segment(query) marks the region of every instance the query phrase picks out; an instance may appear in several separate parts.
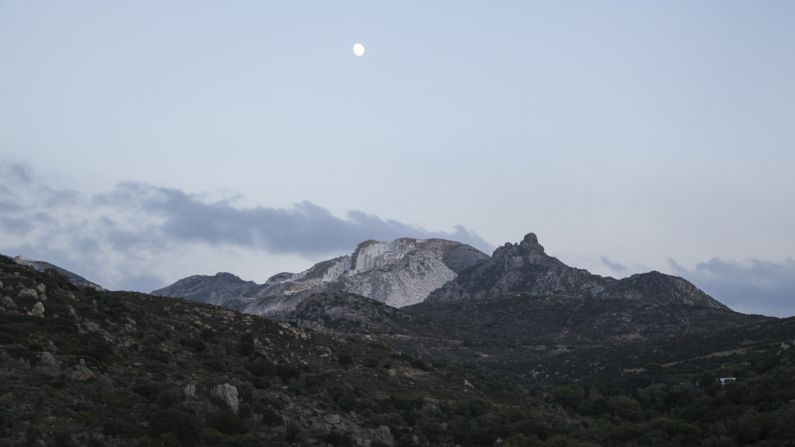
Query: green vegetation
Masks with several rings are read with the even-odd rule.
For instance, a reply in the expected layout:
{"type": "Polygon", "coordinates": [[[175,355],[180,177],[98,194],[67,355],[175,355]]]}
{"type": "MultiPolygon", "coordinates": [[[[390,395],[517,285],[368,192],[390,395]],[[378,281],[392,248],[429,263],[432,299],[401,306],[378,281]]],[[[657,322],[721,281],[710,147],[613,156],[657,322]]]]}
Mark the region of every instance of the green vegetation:
{"type": "MultiPolygon", "coordinates": [[[[0,257],[0,295],[12,298],[13,308],[4,300],[0,308],[0,446],[29,445],[88,446],[287,446],[292,445],[459,446],[780,446],[795,440],[795,320],[731,320],[726,331],[695,331],[685,336],[666,336],[653,332],[653,312],[637,309],[648,330],[641,341],[627,343],[554,332],[551,336],[526,328],[494,324],[494,311],[480,307],[481,325],[466,313],[416,312],[389,322],[390,331],[377,336],[322,334],[292,324],[251,317],[218,307],[133,293],[106,292],[77,288],[54,274],[41,274],[0,257]],[[17,299],[20,289],[45,288],[44,317],[30,314],[37,299],[17,299]],[[450,330],[444,337],[430,331],[447,317],[450,330]],[[737,377],[737,382],[721,386],[718,377],[737,377]]],[[[562,319],[586,331],[589,324],[568,314],[562,319]]],[[[489,303],[516,315],[519,303],[489,303]]],[[[696,310],[694,320],[710,325],[710,314],[696,310]]],[[[553,325],[557,317],[550,317],[544,324],[553,325]]]]}

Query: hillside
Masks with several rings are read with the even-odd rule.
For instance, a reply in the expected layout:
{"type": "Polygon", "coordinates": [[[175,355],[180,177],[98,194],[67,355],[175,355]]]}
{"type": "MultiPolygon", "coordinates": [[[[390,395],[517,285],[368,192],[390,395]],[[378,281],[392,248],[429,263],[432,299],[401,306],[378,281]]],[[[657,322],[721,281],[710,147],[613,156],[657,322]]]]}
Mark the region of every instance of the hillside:
{"type": "Polygon", "coordinates": [[[331,292],[306,297],[285,323],[191,301],[78,287],[52,271],[40,272],[2,257],[0,269],[0,445],[133,446],[175,445],[372,446],[592,446],[791,445],[795,440],[795,321],[743,315],[712,306],[677,305],[630,299],[579,299],[525,295],[420,304],[399,309],[354,294],[331,292]],[[736,382],[719,386],[719,377],[733,377],[736,382]]]}
{"type": "Polygon", "coordinates": [[[577,417],[528,393],[508,389],[463,370],[438,367],[381,345],[329,337],[291,325],[194,302],[129,293],[107,292],[77,287],[56,274],[38,272],[0,257],[0,360],[0,445],[32,444],[57,445],[221,445],[484,445],[515,432],[541,432],[549,434],[574,430],[580,423],[577,417]]]}

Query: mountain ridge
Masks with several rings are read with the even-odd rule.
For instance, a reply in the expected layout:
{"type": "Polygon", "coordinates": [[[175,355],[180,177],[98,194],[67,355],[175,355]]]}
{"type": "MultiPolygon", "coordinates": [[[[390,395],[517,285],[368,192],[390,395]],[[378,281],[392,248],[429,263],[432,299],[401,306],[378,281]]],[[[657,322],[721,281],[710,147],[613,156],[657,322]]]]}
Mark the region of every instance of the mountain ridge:
{"type": "Polygon", "coordinates": [[[224,284],[214,285],[218,278],[207,276],[193,276],[191,281],[180,280],[169,286],[151,292],[157,295],[186,298],[208,303],[212,296],[223,297],[212,302],[253,314],[273,316],[285,315],[306,297],[313,293],[330,290],[350,292],[366,296],[396,307],[414,304],[425,299],[429,293],[446,283],[460,272],[474,265],[489,256],[468,245],[441,239],[398,238],[392,241],[367,240],[359,244],[351,254],[322,261],[299,273],[282,272],[271,276],[265,283],[242,287],[242,280],[225,277],[224,284]],[[216,288],[220,288],[233,293],[217,293],[216,288]]]}
{"type": "Polygon", "coordinates": [[[694,304],[723,309],[729,309],[683,278],[668,275],[655,271],[636,274],[626,278],[619,279],[592,274],[586,270],[569,266],[558,259],[548,255],[534,233],[529,233],[517,244],[508,243],[496,249],[490,258],[462,272],[457,277],[431,293],[426,301],[433,302],[492,297],[521,293],[536,296],[547,296],[554,295],[590,298],[614,298],[655,300],[673,303],[694,304]]]}

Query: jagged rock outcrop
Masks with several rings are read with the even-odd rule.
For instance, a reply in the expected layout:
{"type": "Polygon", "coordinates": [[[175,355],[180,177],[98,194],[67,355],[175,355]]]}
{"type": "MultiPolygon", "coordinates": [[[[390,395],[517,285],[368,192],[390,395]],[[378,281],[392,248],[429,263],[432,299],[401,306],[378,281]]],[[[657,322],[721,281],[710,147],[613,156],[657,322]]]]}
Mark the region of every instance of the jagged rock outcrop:
{"type": "Polygon", "coordinates": [[[239,404],[238,391],[236,387],[228,383],[225,383],[214,386],[211,392],[212,396],[223,402],[235,413],[237,413],[239,408],[239,404]]]}
{"type": "Polygon", "coordinates": [[[496,249],[491,258],[463,272],[456,278],[429,295],[427,302],[438,302],[499,297],[507,295],[523,294],[535,296],[564,296],[588,298],[607,298],[648,300],[662,303],[696,305],[722,309],[726,307],[684,279],[656,272],[637,274],[624,279],[618,279],[591,274],[587,270],[570,267],[554,257],[547,255],[535,234],[530,233],[518,244],[508,243],[496,249]]]}
{"type": "Polygon", "coordinates": [[[258,286],[254,281],[245,281],[230,273],[220,272],[212,276],[196,275],[184,278],[164,288],[153,291],[153,295],[180,297],[209,304],[222,305],[228,301],[238,299],[258,286]]]}

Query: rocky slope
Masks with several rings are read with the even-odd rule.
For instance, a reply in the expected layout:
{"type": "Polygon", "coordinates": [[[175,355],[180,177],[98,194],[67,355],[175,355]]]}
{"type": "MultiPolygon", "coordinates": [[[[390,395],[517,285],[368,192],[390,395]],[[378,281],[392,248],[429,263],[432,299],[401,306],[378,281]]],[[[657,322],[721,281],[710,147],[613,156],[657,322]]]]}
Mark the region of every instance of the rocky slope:
{"type": "Polygon", "coordinates": [[[252,281],[245,281],[230,273],[221,272],[211,276],[201,275],[196,275],[184,278],[167,287],[152,292],[152,294],[161,296],[180,297],[209,304],[222,305],[228,301],[237,299],[255,288],[257,284],[252,281]]]}
{"type": "Polygon", "coordinates": [[[88,280],[83,277],[65,269],[50,263],[26,258],[19,256],[13,258],[16,263],[31,267],[40,272],[53,271],[64,277],[77,286],[88,287],[98,290],[104,290],[104,288],[97,284],[88,280]]]}
{"type": "Polygon", "coordinates": [[[389,348],[360,341],[334,338],[298,327],[205,304],[126,292],[105,292],[76,286],[52,272],[42,273],[0,256],[0,445],[107,446],[185,446],[210,445],[239,446],[298,446],[493,445],[499,437],[572,432],[582,426],[581,418],[526,392],[510,389],[466,371],[437,366],[389,348]]]}
{"type": "Polygon", "coordinates": [[[436,302],[491,298],[508,295],[523,294],[534,296],[567,296],[577,298],[604,298],[653,301],[659,303],[696,305],[719,309],[727,308],[684,279],[655,272],[639,274],[621,280],[591,274],[587,270],[570,267],[559,260],[546,254],[535,234],[530,233],[518,244],[506,244],[496,250],[491,258],[462,272],[453,280],[430,294],[427,301],[436,302]]]}
{"type": "Polygon", "coordinates": [[[592,446],[793,445],[795,433],[795,321],[742,315],[717,307],[631,298],[601,299],[524,295],[422,303],[397,309],[374,300],[344,292],[326,291],[307,297],[292,310],[293,322],[278,322],[202,303],[123,292],[107,292],[78,287],[52,271],[40,272],[0,256],[0,445],[177,446],[213,445],[326,446],[592,446]],[[719,377],[733,377],[737,382],[721,387],[719,377]]]}
{"type": "Polygon", "coordinates": [[[212,277],[194,277],[183,279],[172,285],[153,292],[157,295],[188,298],[199,301],[219,304],[253,314],[277,317],[286,315],[306,297],[322,291],[337,291],[358,294],[397,307],[413,304],[423,301],[430,293],[456,277],[458,273],[471,267],[489,257],[470,246],[448,240],[400,238],[390,242],[366,241],[360,244],[352,254],[321,262],[301,273],[280,273],[268,279],[264,284],[251,287],[240,280],[230,279],[231,275],[222,280],[212,277]]]}

